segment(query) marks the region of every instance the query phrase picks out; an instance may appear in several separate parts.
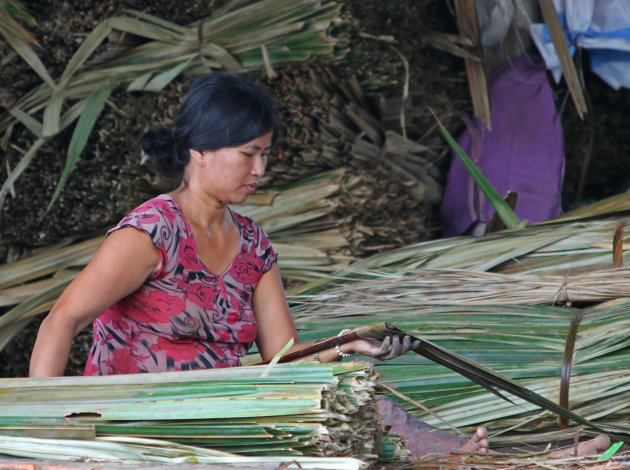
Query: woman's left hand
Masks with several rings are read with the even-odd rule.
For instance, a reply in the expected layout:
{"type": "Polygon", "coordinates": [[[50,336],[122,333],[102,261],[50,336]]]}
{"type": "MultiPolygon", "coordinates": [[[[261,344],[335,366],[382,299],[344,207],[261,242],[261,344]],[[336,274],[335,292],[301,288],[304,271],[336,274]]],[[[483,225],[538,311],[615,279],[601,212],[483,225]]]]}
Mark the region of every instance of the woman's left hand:
{"type": "Polygon", "coordinates": [[[379,360],[388,360],[402,355],[416,348],[419,344],[419,340],[412,341],[410,336],[406,335],[402,337],[397,336],[388,336],[381,342],[376,340],[364,339],[356,339],[344,344],[340,346],[342,351],[348,353],[354,353],[369,356],[379,360]]]}

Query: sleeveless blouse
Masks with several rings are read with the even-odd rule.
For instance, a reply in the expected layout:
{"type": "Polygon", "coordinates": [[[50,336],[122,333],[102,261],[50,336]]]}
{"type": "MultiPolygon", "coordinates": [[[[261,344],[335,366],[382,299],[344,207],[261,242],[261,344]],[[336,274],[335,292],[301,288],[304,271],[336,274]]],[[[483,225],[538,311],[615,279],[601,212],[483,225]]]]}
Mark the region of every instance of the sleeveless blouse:
{"type": "Polygon", "coordinates": [[[252,298],[259,279],[278,259],[266,233],[252,219],[230,211],[240,230],[240,244],[237,254],[223,274],[217,275],[210,271],[200,259],[190,226],[177,202],[168,195],[161,195],[146,202],[127,215],[109,234],[124,227],[133,227],[148,234],[162,257],[160,268],[137,290],[112,306],[93,322],[93,344],[86,365],[84,375],[101,375],[198,369],[239,366],[240,360],[256,339],[257,329],[252,307],[252,298]]]}

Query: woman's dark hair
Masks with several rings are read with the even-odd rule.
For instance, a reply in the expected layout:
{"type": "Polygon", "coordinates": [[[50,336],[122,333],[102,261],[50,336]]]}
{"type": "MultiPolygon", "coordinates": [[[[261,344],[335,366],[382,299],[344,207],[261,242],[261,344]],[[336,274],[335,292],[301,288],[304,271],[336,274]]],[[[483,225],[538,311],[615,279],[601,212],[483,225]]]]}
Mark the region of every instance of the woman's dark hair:
{"type": "Polygon", "coordinates": [[[140,139],[140,144],[158,172],[168,177],[175,177],[179,185],[182,179],[184,170],[190,159],[189,150],[215,150],[221,148],[239,146],[272,131],[272,143],[276,140],[278,128],[278,118],[276,109],[271,99],[263,90],[253,83],[229,74],[211,74],[196,79],[181,105],[177,116],[170,126],[162,126],[151,129],[140,139]]]}

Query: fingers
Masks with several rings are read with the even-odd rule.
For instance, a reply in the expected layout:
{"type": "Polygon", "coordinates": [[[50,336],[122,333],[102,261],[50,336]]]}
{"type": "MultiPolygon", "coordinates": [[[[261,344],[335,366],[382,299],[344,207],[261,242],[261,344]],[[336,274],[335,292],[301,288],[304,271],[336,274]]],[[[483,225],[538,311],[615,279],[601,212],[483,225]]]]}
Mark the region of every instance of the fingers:
{"type": "Polygon", "coordinates": [[[408,336],[402,339],[398,336],[387,336],[382,343],[378,354],[373,356],[374,357],[380,360],[385,360],[392,359],[406,353],[409,349],[410,344],[411,342],[408,336]]]}
{"type": "Polygon", "coordinates": [[[365,353],[379,360],[386,360],[395,358],[415,349],[421,344],[419,340],[412,341],[410,335],[406,335],[402,337],[397,335],[393,335],[391,336],[387,336],[378,346],[372,343],[371,349],[365,352],[365,353]]]}
{"type": "Polygon", "coordinates": [[[379,355],[379,356],[383,356],[388,354],[389,350],[390,350],[392,341],[390,336],[387,336],[383,342],[381,344],[379,355]]]}
{"type": "Polygon", "coordinates": [[[393,358],[401,355],[403,346],[401,343],[400,337],[398,336],[393,336],[392,343],[392,348],[390,354],[390,358],[393,358]]]}

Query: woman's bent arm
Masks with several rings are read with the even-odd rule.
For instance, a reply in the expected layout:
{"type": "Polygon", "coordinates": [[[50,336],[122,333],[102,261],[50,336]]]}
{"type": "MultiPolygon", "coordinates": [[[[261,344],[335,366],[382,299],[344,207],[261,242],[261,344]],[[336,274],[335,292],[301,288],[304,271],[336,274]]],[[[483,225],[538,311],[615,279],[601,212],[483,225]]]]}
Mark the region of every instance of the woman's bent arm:
{"type": "Polygon", "coordinates": [[[73,338],[91,323],[108,308],[122,298],[138,289],[158,267],[161,261],[161,255],[147,234],[134,228],[123,228],[112,233],[105,241],[92,260],[62,294],[40,326],[31,358],[29,375],[32,377],[59,376],[63,375],[69,355],[73,338]]]}
{"type": "MultiPolygon", "coordinates": [[[[295,342],[287,352],[291,352],[307,346],[312,343],[300,343],[287,302],[279,270],[277,263],[274,263],[271,269],[261,277],[256,287],[253,298],[253,307],[257,325],[257,345],[263,361],[269,361],[293,338],[295,342]]],[[[332,362],[340,359],[335,349],[331,348],[319,352],[318,357],[321,362],[332,362]]],[[[365,352],[354,349],[346,351],[347,345],[343,345],[344,352],[365,352]]],[[[300,360],[313,360],[313,357],[305,357],[300,360]]]]}
{"type": "MultiPolygon", "coordinates": [[[[263,361],[269,361],[293,338],[295,343],[287,352],[295,351],[309,345],[311,343],[300,343],[286,299],[277,263],[274,264],[271,269],[261,277],[254,293],[253,306],[258,332],[256,342],[263,361]]],[[[388,336],[383,342],[359,338],[340,345],[340,352],[347,354],[356,354],[369,356],[381,360],[387,360],[406,353],[414,347],[409,336],[403,338],[388,336]]],[[[338,352],[332,347],[319,352],[317,357],[322,362],[331,362],[341,359],[338,352]]],[[[302,360],[314,360],[316,356],[302,358],[302,360]]]]}

